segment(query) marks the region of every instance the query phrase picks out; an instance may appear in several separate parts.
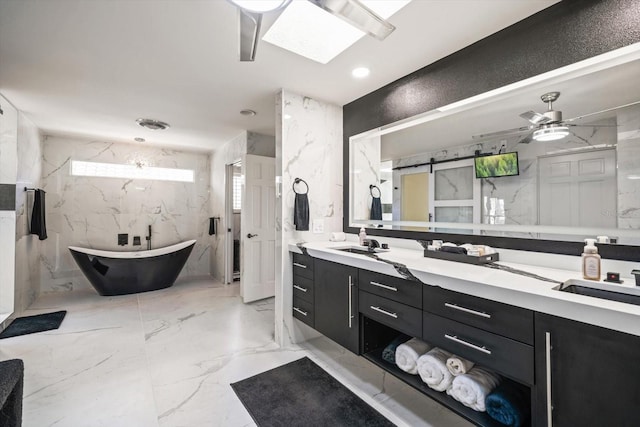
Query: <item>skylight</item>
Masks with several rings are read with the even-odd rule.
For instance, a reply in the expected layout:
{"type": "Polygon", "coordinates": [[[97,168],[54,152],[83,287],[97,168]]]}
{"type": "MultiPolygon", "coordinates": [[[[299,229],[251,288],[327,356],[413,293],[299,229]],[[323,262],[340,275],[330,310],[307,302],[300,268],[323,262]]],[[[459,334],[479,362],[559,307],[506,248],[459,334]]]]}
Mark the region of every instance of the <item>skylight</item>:
{"type": "Polygon", "coordinates": [[[71,161],[71,175],[76,176],[107,177],[111,178],[142,179],[171,181],[188,182],[194,182],[194,171],[187,169],[165,168],[144,166],[140,166],[129,164],[119,164],[77,161],[71,161]]]}
{"type": "MultiPolygon", "coordinates": [[[[270,43],[325,65],[365,35],[365,33],[308,1],[295,0],[290,3],[267,32],[262,39],[270,43]]],[[[407,4],[411,0],[360,0],[363,4],[381,17],[387,19],[407,4]]]]}

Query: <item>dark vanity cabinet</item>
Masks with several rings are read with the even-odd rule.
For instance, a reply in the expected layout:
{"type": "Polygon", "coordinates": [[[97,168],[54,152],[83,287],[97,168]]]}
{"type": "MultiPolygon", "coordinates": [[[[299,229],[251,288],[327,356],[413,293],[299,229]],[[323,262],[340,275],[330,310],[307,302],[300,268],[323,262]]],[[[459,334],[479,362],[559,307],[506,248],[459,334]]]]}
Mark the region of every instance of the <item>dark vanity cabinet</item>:
{"type": "Polygon", "coordinates": [[[640,426],[640,337],[536,312],[535,319],[535,343],[536,401],[534,416],[534,426],[619,426],[640,426]]]}
{"type": "Polygon", "coordinates": [[[359,354],[359,334],[358,293],[357,285],[358,277],[358,268],[323,260],[315,259],[315,285],[314,290],[315,306],[315,329],[321,333],[354,353],[359,354]]]}
{"type": "Polygon", "coordinates": [[[315,327],[315,304],[314,291],[315,287],[314,276],[314,259],[308,255],[298,254],[293,254],[293,278],[292,282],[293,292],[293,305],[292,303],[293,316],[311,327],[315,327]]]}

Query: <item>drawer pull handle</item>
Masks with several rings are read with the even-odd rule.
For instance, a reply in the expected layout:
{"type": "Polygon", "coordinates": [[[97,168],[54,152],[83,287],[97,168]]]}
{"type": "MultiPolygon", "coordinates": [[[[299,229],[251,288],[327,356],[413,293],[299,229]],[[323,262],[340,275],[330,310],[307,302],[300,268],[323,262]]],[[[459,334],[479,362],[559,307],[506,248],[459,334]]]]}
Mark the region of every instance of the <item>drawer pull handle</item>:
{"type": "Polygon", "coordinates": [[[294,306],[293,309],[295,311],[306,317],[307,315],[308,317],[308,313],[294,306]]]}
{"type": "Polygon", "coordinates": [[[444,336],[445,338],[455,342],[471,348],[489,355],[493,354],[490,350],[483,346],[481,347],[463,340],[459,339],[457,336],[453,335],[445,334],[444,336]]]}
{"type": "Polygon", "coordinates": [[[293,264],[294,266],[306,269],[307,267],[306,265],[295,262],[293,262],[293,264]]]}
{"type": "Polygon", "coordinates": [[[454,304],[448,303],[444,303],[445,307],[446,307],[454,309],[478,316],[486,318],[491,318],[491,315],[487,313],[474,310],[470,309],[454,304]]]}
{"type": "Polygon", "coordinates": [[[353,318],[354,320],[353,310],[352,305],[353,307],[353,295],[352,295],[354,283],[351,275],[349,275],[348,298],[349,309],[348,318],[348,327],[351,329],[353,325],[353,318]]]}
{"type": "Polygon", "coordinates": [[[294,283],[293,287],[298,290],[306,293],[308,290],[308,289],[295,284],[294,283]]]}
{"type": "Polygon", "coordinates": [[[396,292],[399,290],[395,287],[390,286],[379,283],[378,282],[370,281],[370,284],[378,287],[396,292]]]}
{"type": "Polygon", "coordinates": [[[395,313],[392,313],[385,310],[379,307],[375,306],[370,306],[370,308],[376,311],[386,315],[397,319],[398,317],[399,316],[395,313]]]}

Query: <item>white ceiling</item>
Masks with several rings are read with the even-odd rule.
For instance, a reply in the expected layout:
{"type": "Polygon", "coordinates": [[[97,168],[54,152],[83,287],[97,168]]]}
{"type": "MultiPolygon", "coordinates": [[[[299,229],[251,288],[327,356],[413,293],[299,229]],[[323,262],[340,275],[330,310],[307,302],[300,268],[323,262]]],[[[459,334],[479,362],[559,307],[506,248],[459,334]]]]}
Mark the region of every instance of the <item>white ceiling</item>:
{"type": "MultiPolygon", "coordinates": [[[[147,143],[199,150],[212,150],[245,130],[274,135],[275,129],[275,95],[281,88],[339,105],[343,105],[549,6],[559,0],[415,0],[389,19],[398,29],[383,42],[366,36],[327,65],[322,65],[263,42],[259,43],[256,61],[251,64],[238,62],[237,13],[235,7],[225,0],[0,0],[0,92],[31,119],[45,133],[133,142],[134,137],[146,137],[147,143]],[[172,128],[163,132],[153,132],[139,127],[134,121],[141,116],[169,122],[172,128]],[[354,80],[349,73],[357,66],[369,66],[372,75],[363,80],[354,80]],[[239,111],[246,108],[258,111],[255,117],[240,116],[239,111]]],[[[262,35],[277,17],[264,15],[262,35]]]]}

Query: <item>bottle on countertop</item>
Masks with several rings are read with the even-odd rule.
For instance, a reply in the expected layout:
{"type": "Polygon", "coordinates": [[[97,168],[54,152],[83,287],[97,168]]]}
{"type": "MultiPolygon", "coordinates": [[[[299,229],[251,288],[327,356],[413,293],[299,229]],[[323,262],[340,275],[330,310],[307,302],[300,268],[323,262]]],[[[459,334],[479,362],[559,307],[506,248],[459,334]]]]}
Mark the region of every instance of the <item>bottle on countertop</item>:
{"type": "Polygon", "coordinates": [[[599,281],[601,277],[601,257],[598,253],[598,249],[595,245],[595,239],[585,239],[586,246],[584,246],[584,251],[582,255],[582,270],[583,278],[587,280],[594,280],[599,281]]]}
{"type": "Polygon", "coordinates": [[[367,235],[364,227],[361,227],[359,233],[359,242],[361,246],[364,246],[365,244],[365,240],[367,239],[367,235]]]}

